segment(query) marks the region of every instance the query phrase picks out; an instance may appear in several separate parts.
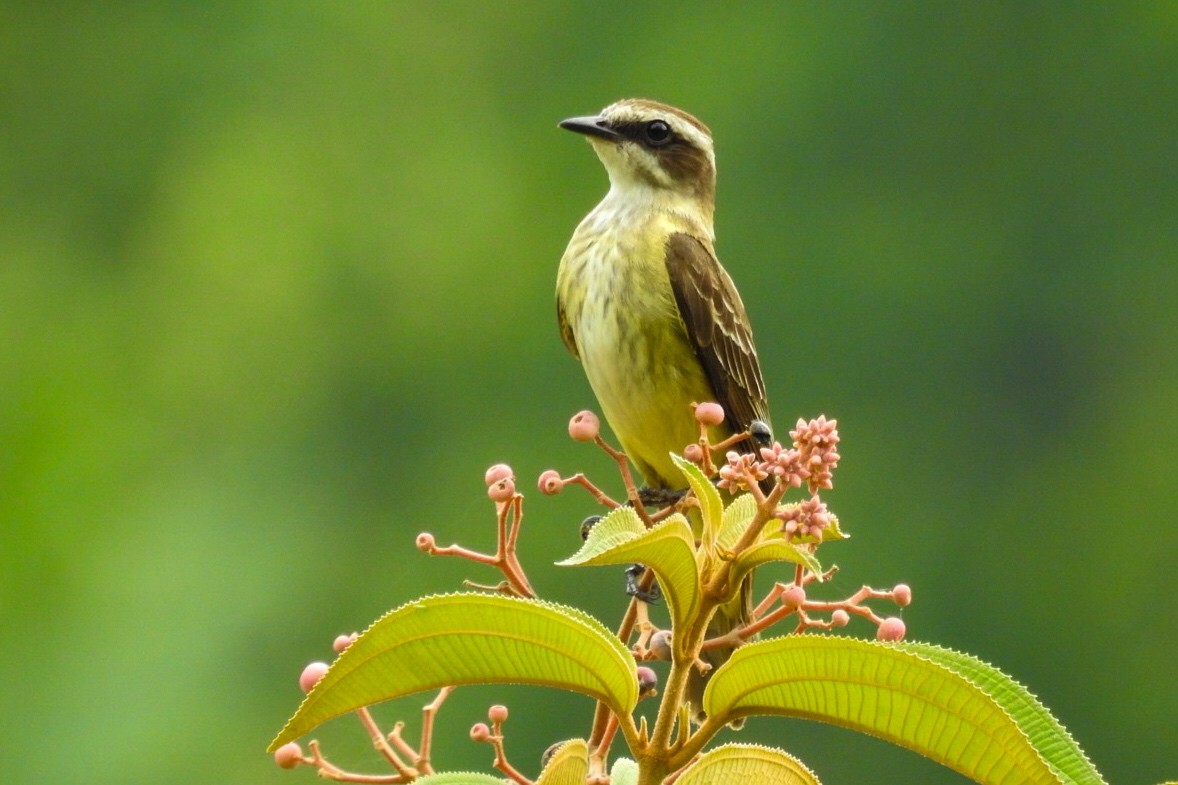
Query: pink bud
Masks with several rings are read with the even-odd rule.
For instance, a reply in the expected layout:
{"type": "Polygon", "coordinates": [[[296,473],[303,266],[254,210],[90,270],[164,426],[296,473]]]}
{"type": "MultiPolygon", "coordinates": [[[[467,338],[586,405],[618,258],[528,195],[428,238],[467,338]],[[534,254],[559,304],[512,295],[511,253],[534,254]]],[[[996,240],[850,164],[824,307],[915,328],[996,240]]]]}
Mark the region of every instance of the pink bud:
{"type": "Polygon", "coordinates": [[[903,639],[905,635],[906,629],[905,623],[898,617],[889,617],[884,619],[877,629],[876,638],[881,641],[899,641],[903,639]]]}
{"type": "Polygon", "coordinates": [[[797,608],[802,606],[806,600],[806,595],[804,587],[794,584],[787,587],[783,592],[781,598],[782,605],[788,608],[797,608]]]}
{"type": "Polygon", "coordinates": [[[844,627],[849,623],[850,619],[848,612],[841,608],[834,611],[831,618],[832,626],[837,627],[844,627]]]}
{"type": "Polygon", "coordinates": [[[337,653],[341,653],[353,643],[358,637],[357,633],[352,633],[350,634],[337,636],[333,642],[333,648],[337,653]]]}
{"type": "Polygon", "coordinates": [[[725,418],[725,414],[723,408],[717,403],[711,402],[699,403],[695,410],[695,416],[698,422],[706,426],[715,426],[721,424],[725,418]]]}
{"type": "Polygon", "coordinates": [[[300,688],[305,692],[310,692],[321,679],[327,671],[329,667],[325,662],[312,662],[305,667],[300,676],[299,681],[300,688]]]}
{"type": "Polygon", "coordinates": [[[488,711],[488,717],[492,723],[500,724],[506,721],[508,717],[508,710],[506,706],[496,704],[490,707],[488,711]]]}
{"type": "Polygon", "coordinates": [[[906,584],[896,584],[892,591],[893,599],[896,604],[901,607],[906,607],[912,602],[912,589],[906,584]]]}
{"type": "Polygon", "coordinates": [[[278,748],[274,754],[275,763],[281,768],[286,769],[291,769],[295,768],[302,763],[303,753],[300,745],[296,742],[290,742],[278,748]]]}
{"type": "Polygon", "coordinates": [[[639,666],[636,670],[640,693],[644,694],[650,692],[656,688],[658,683],[657,675],[653,669],[645,666],[639,666]]]}
{"type": "Polygon", "coordinates": [[[498,480],[488,488],[488,496],[497,503],[505,503],[511,500],[515,494],[514,480],[510,477],[498,480]]]}
{"type": "Polygon", "coordinates": [[[579,442],[588,442],[596,439],[600,431],[600,423],[596,414],[588,410],[583,410],[572,417],[568,428],[571,438],[579,442]]]}
{"type": "Polygon", "coordinates": [[[485,482],[488,487],[502,480],[513,476],[513,472],[510,466],[506,464],[500,463],[492,466],[485,471],[485,482]]]}
{"type": "Polygon", "coordinates": [[[430,553],[436,548],[436,542],[434,536],[428,532],[421,532],[416,539],[416,547],[423,552],[430,553]]]}
{"type": "Polygon", "coordinates": [[[697,443],[693,443],[687,445],[684,449],[682,454],[685,459],[693,463],[699,464],[703,461],[704,453],[702,447],[697,443]]]}
{"type": "Polygon", "coordinates": [[[479,722],[472,726],[470,732],[470,737],[473,741],[480,742],[487,741],[491,736],[490,728],[484,723],[479,722]]]}
{"type": "Polygon", "coordinates": [[[538,487],[541,493],[548,495],[557,495],[563,488],[563,482],[558,471],[552,470],[546,470],[540,476],[538,480],[538,487]]]}

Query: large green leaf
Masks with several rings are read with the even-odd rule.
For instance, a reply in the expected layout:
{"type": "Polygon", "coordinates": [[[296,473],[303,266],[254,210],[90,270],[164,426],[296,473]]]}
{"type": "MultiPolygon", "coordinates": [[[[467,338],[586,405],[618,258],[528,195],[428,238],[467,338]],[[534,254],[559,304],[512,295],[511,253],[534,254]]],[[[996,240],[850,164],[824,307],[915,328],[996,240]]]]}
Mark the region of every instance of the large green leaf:
{"type": "Polygon", "coordinates": [[[584,785],[589,770],[588,755],[588,743],[582,739],[572,739],[562,744],[554,751],[537,780],[535,785],[584,785]]]}
{"type": "Polygon", "coordinates": [[[371,626],[339,656],[271,745],[271,750],[306,733],[331,718],[374,703],[442,686],[489,683],[521,683],[558,687],[590,695],[620,714],[630,713],[637,701],[638,689],[634,659],[619,640],[595,619],[575,609],[542,602],[496,595],[465,593],[423,598],[388,613],[371,626]]]}
{"type": "Polygon", "coordinates": [[[904,642],[895,645],[946,667],[978,686],[1014,718],[1039,753],[1059,774],[1062,781],[1070,783],[1103,784],[1103,779],[1069,733],[1029,691],[996,668],[972,656],[926,643],[904,642]]]}
{"type": "Polygon", "coordinates": [[[624,507],[613,511],[594,526],[582,547],[576,554],[558,563],[563,566],[642,563],[654,569],[668,604],[675,628],[684,626],[697,612],[700,595],[699,579],[690,524],[682,514],[674,514],[647,531],[632,508],[624,507]]]}
{"type": "Polygon", "coordinates": [[[715,783],[741,783],[745,785],[821,785],[815,775],[797,759],[783,751],[751,744],[726,744],[707,752],[688,768],[677,781],[681,785],[711,785],[715,783]]]}
{"type": "Polygon", "coordinates": [[[991,668],[966,667],[965,658],[941,657],[947,664],[937,663],[915,644],[885,644],[855,639],[805,635],[772,639],[742,646],[711,678],[702,702],[709,717],[726,720],[757,714],[773,714],[810,718],[873,734],[940,762],[985,785],[1092,785],[1102,782],[1093,769],[1082,770],[1069,761],[1052,765],[1042,756],[1039,748],[1068,747],[1059,737],[1067,737],[1057,723],[1044,724],[1038,711],[1013,715],[1006,709],[1019,701],[993,697],[999,684],[1014,684],[991,668]],[[974,677],[962,675],[972,669],[974,677]]]}

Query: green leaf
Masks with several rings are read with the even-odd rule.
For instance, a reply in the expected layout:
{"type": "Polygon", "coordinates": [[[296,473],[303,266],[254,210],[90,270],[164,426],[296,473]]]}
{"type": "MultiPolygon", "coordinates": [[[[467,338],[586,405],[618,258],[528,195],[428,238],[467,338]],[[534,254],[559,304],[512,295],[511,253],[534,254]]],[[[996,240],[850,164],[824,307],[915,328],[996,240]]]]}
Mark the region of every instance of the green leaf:
{"type": "Polygon", "coordinates": [[[1095,785],[1105,782],[1070,734],[1026,688],[992,666],[972,656],[937,646],[916,642],[905,642],[894,645],[930,660],[951,670],[982,689],[1015,720],[1039,753],[1058,774],[1063,782],[1095,785]]]}
{"type": "Polygon", "coordinates": [[[633,658],[618,638],[593,618],[579,610],[533,600],[474,593],[426,597],[391,611],[372,625],[340,655],[272,743],[270,751],[297,738],[331,718],[374,703],[448,685],[514,683],[550,686],[576,691],[602,701],[618,714],[629,713],[637,702],[637,677],[633,658]]]}
{"type": "Polygon", "coordinates": [[[630,507],[616,509],[594,526],[581,549],[571,557],[557,563],[563,566],[642,563],[651,567],[658,577],[675,626],[685,625],[697,612],[701,592],[693,539],[690,525],[684,516],[676,513],[648,530],[630,507]],[[604,527],[602,533],[596,537],[597,530],[604,527]]]}
{"type": "Polygon", "coordinates": [[[553,753],[536,781],[536,785],[584,785],[588,772],[588,743],[582,739],[573,739],[561,744],[553,753]]]}
{"type": "Polygon", "coordinates": [[[822,542],[836,541],[849,539],[851,535],[841,531],[838,516],[831,515],[829,525],[822,530],[822,542]]]}
{"type": "Polygon", "coordinates": [[[637,785],[639,773],[639,767],[636,761],[626,758],[617,758],[610,770],[610,785],[637,785]]]}
{"type": "Polygon", "coordinates": [[[822,567],[815,557],[809,552],[781,539],[768,541],[763,541],[745,550],[736,560],[732,569],[732,581],[735,585],[750,571],[766,563],[773,561],[788,561],[805,566],[821,581],[822,567]]]}
{"type": "Polygon", "coordinates": [[[671,452],[670,457],[683,474],[699,503],[703,525],[699,540],[710,548],[715,544],[722,526],[723,504],[717,489],[696,465],[671,452]]]}
{"type": "Polygon", "coordinates": [[[746,493],[735,497],[723,511],[721,527],[717,540],[719,548],[726,551],[731,551],[736,545],[757,511],[756,501],[751,494],[746,493]]]}
{"type": "Polygon", "coordinates": [[[707,752],[688,768],[677,781],[681,785],[710,785],[714,783],[743,783],[747,785],[820,785],[819,781],[812,772],[794,757],[780,750],[749,744],[726,744],[707,752]]]}
{"type": "MultiPolygon", "coordinates": [[[[779,520],[773,519],[764,528],[758,542],[743,552],[732,567],[732,584],[737,585],[750,570],[772,561],[788,561],[805,566],[821,580],[822,570],[821,565],[811,553],[786,540],[779,520]]],[[[723,513],[723,521],[718,540],[719,547],[725,551],[732,551],[757,512],[756,501],[750,494],[743,494],[733,499],[723,513]]]]}
{"type": "Polygon", "coordinates": [[[575,565],[591,563],[591,559],[631,540],[647,531],[644,523],[632,507],[623,506],[614,509],[593,525],[580,549],[571,557],[556,564],[563,565],[575,565]]]}
{"type": "MultiPolygon", "coordinates": [[[[986,785],[1065,785],[1102,783],[1094,770],[1076,767],[1071,759],[1052,765],[1040,753],[1072,744],[1057,723],[1043,724],[1038,711],[1013,715],[1005,708],[1018,702],[1009,697],[997,700],[990,691],[1013,682],[987,666],[978,668],[972,658],[940,656],[947,664],[936,663],[919,644],[886,644],[855,639],[806,635],[767,640],[740,647],[712,677],[703,697],[704,709],[711,718],[725,721],[756,714],[784,715],[814,719],[869,733],[920,753],[986,785]]],[[[1019,700],[1033,700],[1024,690],[1019,700]]]]}
{"type": "Polygon", "coordinates": [[[511,785],[512,781],[504,778],[497,777],[483,773],[471,772],[442,772],[429,775],[413,780],[414,785],[511,785]]]}

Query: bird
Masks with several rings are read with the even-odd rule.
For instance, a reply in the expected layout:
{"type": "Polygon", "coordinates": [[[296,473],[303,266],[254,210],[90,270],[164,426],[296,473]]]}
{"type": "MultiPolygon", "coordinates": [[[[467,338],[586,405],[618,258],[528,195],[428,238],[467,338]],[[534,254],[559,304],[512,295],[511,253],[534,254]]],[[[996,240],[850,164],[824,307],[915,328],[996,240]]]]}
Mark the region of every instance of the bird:
{"type": "MultiPolygon", "coordinates": [[[[609,191],[578,225],[559,263],[556,291],[558,325],[564,344],[580,362],[608,425],[649,489],[680,490],[687,484],[669,456],[698,441],[699,431],[689,406],[707,401],[721,404],[726,420],[709,433],[714,443],[745,430],[754,434],[733,448],[750,453],[772,440],[766,392],[750,323],[738,290],[715,254],[714,216],[716,171],[712,133],[703,122],[681,109],[648,99],[623,99],[604,108],[599,114],[562,120],[559,127],[584,135],[609,175],[609,191]]],[[[751,574],[732,602],[719,608],[708,626],[708,638],[723,634],[748,620],[751,613],[751,574]]],[[[688,699],[699,713],[703,682],[699,676],[688,687],[688,699]]],[[[731,649],[710,649],[705,658],[716,668],[731,655],[731,649]]]]}

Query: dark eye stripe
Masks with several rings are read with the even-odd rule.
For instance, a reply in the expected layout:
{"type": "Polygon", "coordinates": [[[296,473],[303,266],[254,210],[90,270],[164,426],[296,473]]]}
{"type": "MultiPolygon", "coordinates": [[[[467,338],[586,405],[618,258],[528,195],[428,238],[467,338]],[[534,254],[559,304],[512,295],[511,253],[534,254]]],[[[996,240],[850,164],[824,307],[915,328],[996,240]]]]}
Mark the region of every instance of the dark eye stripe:
{"type": "Polygon", "coordinates": [[[652,121],[629,121],[611,126],[615,131],[631,140],[647,146],[655,146],[664,148],[671,145],[681,144],[685,141],[677,134],[669,124],[662,121],[667,128],[667,135],[664,140],[652,143],[647,133],[652,121]]]}

